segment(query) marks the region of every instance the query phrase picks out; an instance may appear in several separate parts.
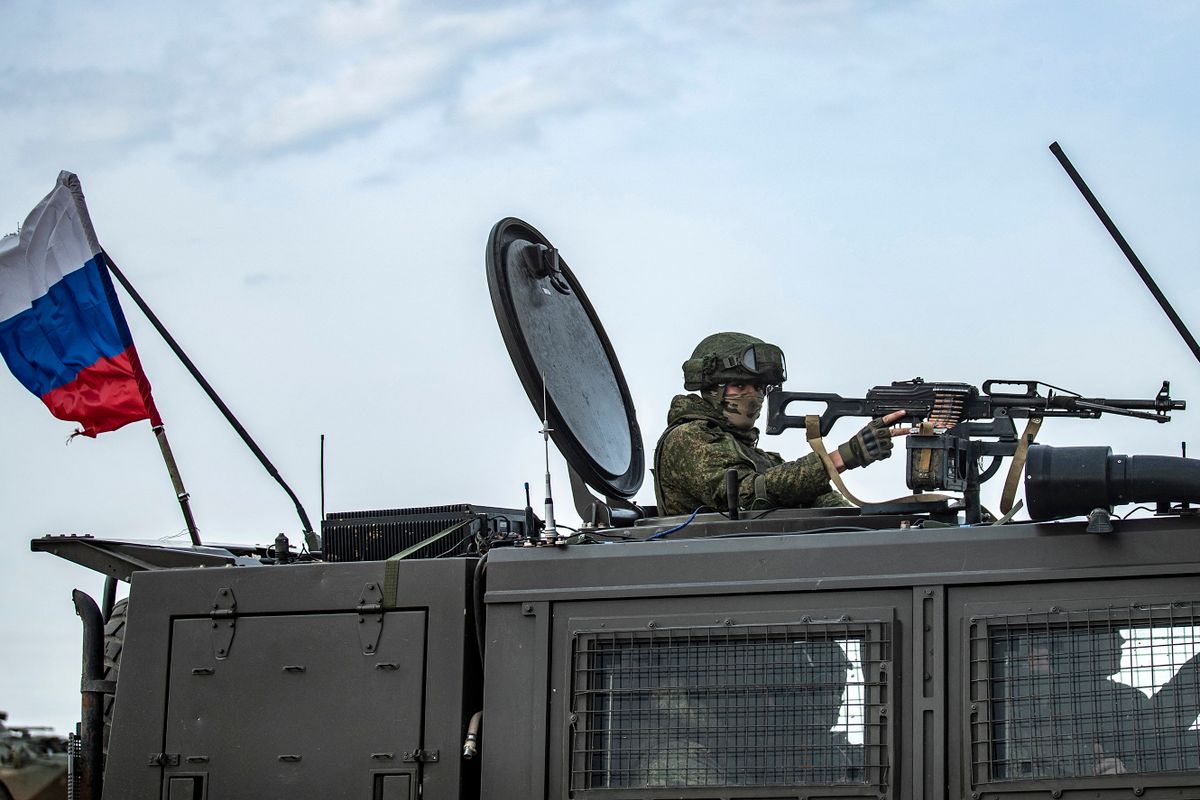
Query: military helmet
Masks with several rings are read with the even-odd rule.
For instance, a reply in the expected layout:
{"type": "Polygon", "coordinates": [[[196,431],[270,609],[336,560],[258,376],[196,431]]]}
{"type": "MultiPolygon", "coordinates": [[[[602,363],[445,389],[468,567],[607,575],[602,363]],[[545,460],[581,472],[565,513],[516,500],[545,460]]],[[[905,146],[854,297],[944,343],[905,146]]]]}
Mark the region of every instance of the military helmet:
{"type": "Polygon", "coordinates": [[[697,345],[690,359],[684,362],[683,367],[685,389],[692,391],[713,385],[741,381],[762,383],[771,386],[781,385],[786,379],[786,368],[784,356],[781,349],[758,338],[739,332],[723,332],[709,335],[697,345]]]}

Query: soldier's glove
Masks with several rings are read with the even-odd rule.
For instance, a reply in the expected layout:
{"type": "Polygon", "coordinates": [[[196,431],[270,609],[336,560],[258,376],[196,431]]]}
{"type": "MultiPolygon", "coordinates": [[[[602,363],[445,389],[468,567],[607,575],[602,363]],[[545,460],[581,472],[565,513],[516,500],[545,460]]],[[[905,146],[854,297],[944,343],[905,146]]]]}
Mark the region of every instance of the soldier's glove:
{"type": "Polygon", "coordinates": [[[847,470],[864,466],[870,463],[888,458],[891,454],[893,447],[892,435],[889,427],[882,419],[877,418],[870,421],[862,430],[846,443],[839,446],[838,451],[847,470]]]}

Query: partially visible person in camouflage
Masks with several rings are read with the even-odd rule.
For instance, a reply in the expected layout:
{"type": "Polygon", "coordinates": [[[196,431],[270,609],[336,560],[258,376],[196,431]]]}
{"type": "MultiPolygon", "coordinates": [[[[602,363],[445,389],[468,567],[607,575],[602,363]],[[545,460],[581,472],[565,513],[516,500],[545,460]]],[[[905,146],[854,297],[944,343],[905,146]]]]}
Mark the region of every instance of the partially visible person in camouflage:
{"type": "Polygon", "coordinates": [[[640,728],[629,736],[647,749],[635,785],[663,787],[754,785],[832,784],[863,781],[863,746],[848,741],[849,724],[839,729],[838,722],[851,664],[840,644],[831,640],[795,641],[775,640],[740,649],[741,660],[729,665],[725,683],[706,683],[702,671],[693,667],[683,675],[665,680],[650,691],[647,708],[636,718],[640,728]]]}
{"type": "Polygon", "coordinates": [[[749,669],[752,679],[740,696],[725,697],[732,702],[725,712],[729,720],[746,720],[738,731],[732,723],[723,729],[731,732],[721,743],[720,751],[727,754],[724,770],[733,776],[731,783],[767,785],[831,784],[862,781],[864,748],[849,741],[850,722],[838,726],[851,663],[842,647],[834,640],[815,639],[804,641],[775,641],[754,656],[749,669]]]}
{"type": "Polygon", "coordinates": [[[641,766],[640,784],[648,787],[709,786],[727,783],[720,765],[718,742],[713,740],[720,727],[710,708],[711,689],[687,689],[671,679],[654,688],[650,696],[651,710],[646,719],[652,721],[650,733],[654,741],[641,766]]]}
{"type": "MultiPolygon", "coordinates": [[[[745,333],[723,332],[706,337],[683,365],[684,388],[695,393],[675,396],[668,412],[668,426],[656,445],[654,475],[659,515],[665,516],[689,514],[699,508],[726,509],[726,470],[737,469],[739,508],[748,509],[787,507],[828,507],[849,505],[831,486],[825,467],[815,452],[790,462],[757,446],[759,431],[755,426],[767,392],[780,386],[787,376],[782,350],[745,333]]],[[[889,457],[893,448],[891,424],[904,415],[902,411],[872,421],[853,438],[829,454],[838,473],[889,457]]]]}
{"type": "Polygon", "coordinates": [[[1189,770],[1200,766],[1200,736],[1192,728],[1200,711],[1200,653],[1177,666],[1168,659],[1155,665],[1175,667],[1175,674],[1150,695],[1119,680],[1125,636],[1114,627],[1041,632],[1014,642],[1004,730],[1006,761],[1000,765],[1008,778],[1069,777],[1189,770]]]}

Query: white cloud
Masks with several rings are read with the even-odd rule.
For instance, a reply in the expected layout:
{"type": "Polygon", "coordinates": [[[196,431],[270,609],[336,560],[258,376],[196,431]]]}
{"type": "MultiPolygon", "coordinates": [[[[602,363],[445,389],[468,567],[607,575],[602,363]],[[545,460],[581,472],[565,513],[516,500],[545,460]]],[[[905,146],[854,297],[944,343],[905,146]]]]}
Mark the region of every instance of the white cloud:
{"type": "Polygon", "coordinates": [[[381,0],[364,3],[331,5],[316,21],[315,34],[329,49],[314,48],[319,63],[308,66],[300,80],[276,87],[274,94],[246,110],[241,131],[226,129],[225,139],[255,154],[292,148],[318,145],[382,125],[395,116],[431,107],[446,109],[472,64],[517,46],[536,46],[563,17],[529,4],[474,12],[420,13],[406,4],[381,0]]]}
{"type": "Polygon", "coordinates": [[[329,3],[316,16],[316,31],[328,40],[341,44],[355,44],[367,39],[375,39],[393,36],[401,32],[412,4],[401,0],[363,0],[359,2],[349,0],[329,3]]]}
{"type": "Polygon", "coordinates": [[[467,97],[460,108],[461,116],[474,126],[483,130],[504,128],[512,124],[570,104],[571,100],[560,87],[539,82],[534,75],[526,73],[514,77],[500,84],[491,86],[479,94],[467,97]]]}
{"type": "Polygon", "coordinates": [[[262,116],[250,122],[243,140],[248,149],[262,152],[305,143],[317,137],[331,135],[353,128],[380,122],[400,105],[425,96],[453,63],[444,52],[428,47],[419,47],[400,53],[385,56],[346,67],[330,82],[312,85],[297,95],[282,97],[262,116]]]}
{"type": "MultiPolygon", "coordinates": [[[[91,117],[91,124],[68,136],[80,147],[134,147],[155,141],[216,167],[296,151],[319,151],[378,130],[402,117],[440,119],[454,134],[448,137],[431,130],[426,136],[459,143],[487,136],[494,147],[498,134],[520,142],[531,141],[547,120],[588,110],[636,108],[649,101],[667,102],[689,79],[689,66],[700,62],[706,38],[803,36],[807,28],[797,20],[849,20],[862,3],[752,3],[733,13],[722,3],[576,5],[542,1],[450,7],[400,0],[341,1],[306,7],[281,4],[255,8],[234,4],[215,7],[210,15],[159,15],[153,49],[142,48],[139,60],[120,59],[121,70],[108,69],[103,61],[85,70],[59,72],[47,65],[30,72],[14,59],[9,87],[39,85],[39,95],[26,97],[17,114],[37,116],[39,125],[14,126],[16,130],[43,126],[45,117],[73,112],[91,117]],[[676,66],[663,70],[662,63],[671,55],[676,66]]],[[[33,26],[33,40],[50,34],[33,26]]]]}
{"type": "Polygon", "coordinates": [[[669,92],[670,82],[665,75],[652,69],[644,50],[623,39],[598,40],[594,37],[574,36],[557,41],[549,46],[521,51],[478,64],[462,81],[459,94],[450,105],[449,112],[456,123],[476,132],[491,133],[507,130],[530,130],[554,116],[635,104],[649,96],[663,97],[669,92]]]}
{"type": "Polygon", "coordinates": [[[586,18],[586,14],[573,14],[569,8],[562,11],[555,10],[542,3],[526,3],[513,7],[470,13],[465,12],[438,14],[430,17],[423,26],[424,33],[433,38],[445,37],[464,45],[481,46],[510,39],[550,33],[562,26],[569,26],[586,18]]]}

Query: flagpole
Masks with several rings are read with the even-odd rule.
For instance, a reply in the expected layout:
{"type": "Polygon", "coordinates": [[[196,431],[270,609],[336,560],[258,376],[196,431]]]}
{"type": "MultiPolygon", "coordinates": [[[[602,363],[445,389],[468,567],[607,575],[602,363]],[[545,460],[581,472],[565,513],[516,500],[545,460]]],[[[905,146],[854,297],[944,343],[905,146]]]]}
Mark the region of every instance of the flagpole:
{"type": "MultiPolygon", "coordinates": [[[[165,432],[165,427],[155,405],[148,380],[143,370],[135,347],[130,342],[127,348],[131,367],[163,458],[193,546],[202,545],[190,505],[189,495],[184,487],[178,467],[165,432]]],[[[92,253],[99,256],[102,263],[109,260],[100,246],[86,204],[79,179],[73,173],[61,171],[58,179],[71,193],[79,218],[92,253]]],[[[109,265],[110,271],[118,275],[124,285],[124,279],[109,265]]],[[[119,319],[121,328],[126,324],[119,319]]],[[[117,309],[118,317],[124,317],[117,309]]]]}
{"type": "Polygon", "coordinates": [[[311,523],[299,499],[261,449],[204,377],[173,337],[146,303],[111,258],[106,252],[104,256],[109,270],[113,274],[177,357],[271,476],[284,490],[293,502],[302,523],[306,543],[311,551],[317,549],[318,545],[311,523]]]}
{"type": "Polygon", "coordinates": [[[202,545],[190,507],[189,496],[185,489],[163,425],[160,424],[152,428],[161,450],[171,481],[182,511],[192,544],[196,546],[202,545]]]}
{"type": "MultiPolygon", "coordinates": [[[[190,496],[185,488],[171,448],[165,432],[165,427],[152,396],[150,384],[142,366],[135,346],[131,343],[128,349],[130,363],[152,425],[152,429],[160,448],[169,476],[183,515],[191,541],[194,546],[202,545],[190,506],[190,496]]],[[[103,266],[108,269],[108,257],[101,249],[100,258],[103,266]]]]}

